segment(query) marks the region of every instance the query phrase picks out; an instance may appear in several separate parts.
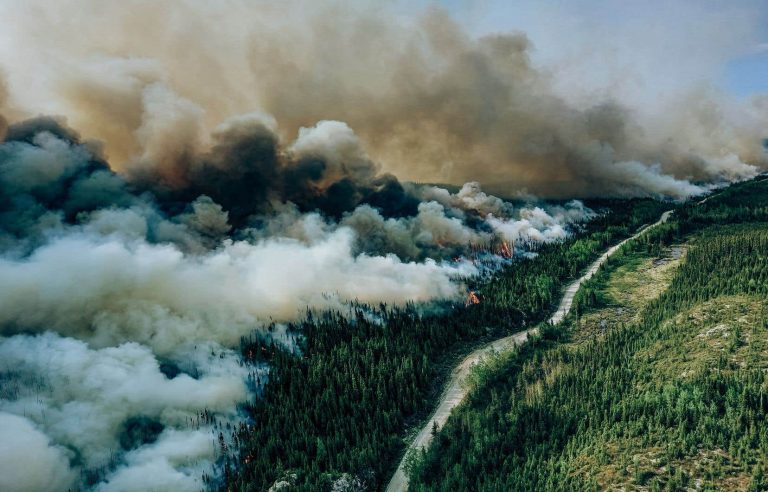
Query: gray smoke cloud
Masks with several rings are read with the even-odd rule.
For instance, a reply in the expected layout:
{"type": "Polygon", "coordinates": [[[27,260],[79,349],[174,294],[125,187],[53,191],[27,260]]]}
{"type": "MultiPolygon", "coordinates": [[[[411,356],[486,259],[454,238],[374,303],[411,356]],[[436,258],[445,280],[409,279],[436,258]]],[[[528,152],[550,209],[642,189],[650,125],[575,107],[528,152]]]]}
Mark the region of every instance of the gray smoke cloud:
{"type": "MultiPolygon", "coordinates": [[[[253,111],[286,141],[300,135],[294,149],[297,154],[324,153],[330,177],[343,168],[353,182],[370,177],[369,160],[355,151],[329,150],[324,140],[333,137],[351,144],[343,124],[353,129],[382,170],[413,181],[464,183],[473,179],[504,193],[522,188],[543,196],[640,195],[683,197],[703,191],[697,183],[750,177],[767,164],[761,143],[768,116],[758,100],[735,102],[711,89],[694,86],[665,101],[664,112],[653,117],[608,96],[587,96],[582,88],[574,88],[574,100],[552,74],[532,63],[533,41],[521,32],[474,37],[439,7],[404,15],[392,6],[339,2],[308,5],[295,0],[268,7],[259,3],[230,2],[225,6],[192,1],[163,4],[142,0],[106,6],[87,0],[33,0],[22,5],[0,4],[12,21],[0,58],[7,75],[8,106],[17,113],[64,113],[89,137],[102,139],[116,169],[148,168],[170,186],[185,182],[184,173],[201,166],[194,156],[223,144],[217,126],[244,111],[253,111]],[[344,121],[309,131],[320,120],[344,121]],[[34,32],[46,32],[46,37],[32,37],[34,32]],[[194,61],[178,53],[194,53],[194,61]],[[348,160],[341,167],[334,156],[348,160]]],[[[305,161],[301,171],[318,171],[305,161]]]]}
{"type": "Polygon", "coordinates": [[[380,255],[394,254],[402,260],[449,259],[464,255],[473,247],[491,246],[500,240],[517,241],[536,246],[548,242],[564,239],[574,227],[595,217],[596,213],[577,200],[569,202],[564,206],[525,204],[517,206],[484,192],[478,182],[469,182],[454,194],[444,188],[433,186],[411,188],[410,192],[420,200],[414,215],[403,217],[386,217],[378,208],[364,204],[347,213],[337,222],[325,218],[319,213],[302,214],[296,207],[289,204],[280,207],[274,215],[258,218],[259,228],[245,229],[244,236],[258,240],[277,236],[294,239],[306,244],[324,240],[340,229],[348,228],[354,232],[353,252],[380,255]],[[510,233],[512,229],[529,231],[526,233],[510,233]]]}
{"type": "Polygon", "coordinates": [[[439,257],[459,251],[469,245],[490,242],[492,235],[486,232],[474,230],[465,224],[460,217],[448,215],[446,209],[436,201],[420,202],[417,214],[413,217],[402,219],[385,218],[376,210],[368,206],[361,206],[342,220],[341,224],[350,227],[358,233],[360,249],[375,251],[392,251],[404,257],[439,257]]]}
{"type": "MultiPolygon", "coordinates": [[[[218,421],[238,423],[237,403],[249,398],[245,382],[253,368],[243,366],[232,348],[245,336],[274,322],[300,320],[308,308],[343,310],[352,302],[399,304],[461,298],[464,289],[458,279],[479,274],[472,262],[452,259],[474,247],[502,239],[542,243],[562,239],[570,228],[595,215],[578,201],[561,206],[516,206],[484,192],[478,183],[469,183],[456,193],[437,187],[400,186],[394,197],[409,197],[416,205],[413,215],[387,216],[374,200],[343,213],[338,219],[321,211],[306,212],[277,193],[266,202],[269,212],[246,216],[240,228],[231,223],[229,210],[206,195],[168,199],[109,169],[94,143],[84,141],[58,119],[39,118],[11,125],[0,148],[0,230],[3,244],[0,256],[0,381],[0,412],[25,419],[21,434],[4,430],[10,443],[23,438],[41,458],[31,488],[45,482],[105,490],[199,490],[203,475],[213,473],[219,454],[214,426],[200,415],[214,415],[218,421]]],[[[314,182],[327,198],[335,198],[334,184],[349,179],[358,191],[377,178],[377,169],[350,128],[339,122],[324,122],[306,130],[287,150],[289,163],[320,162],[325,169],[314,182]]],[[[275,341],[291,346],[280,323],[275,341]]],[[[239,132],[251,115],[225,130],[239,132]]],[[[259,142],[265,126],[258,124],[259,142]]]]}
{"type": "Polygon", "coordinates": [[[484,193],[479,182],[469,182],[464,184],[456,194],[452,194],[446,189],[434,186],[424,188],[421,192],[421,198],[424,200],[429,200],[438,202],[447,207],[451,207],[466,211],[473,211],[483,215],[493,214],[496,215],[506,215],[511,209],[510,204],[497,197],[484,193]]]}
{"type": "MultiPolygon", "coordinates": [[[[469,263],[450,264],[431,260],[405,261],[389,251],[376,255],[358,250],[356,233],[317,212],[302,214],[295,204],[264,201],[274,210],[264,227],[235,230],[228,210],[208,196],[163,201],[162,189],[157,195],[107,167],[96,144],[83,140],[59,119],[38,118],[11,125],[0,148],[0,265],[3,295],[0,299],[0,432],[3,438],[0,465],[9,483],[5,490],[92,488],[99,490],[200,490],[204,474],[213,474],[220,451],[211,421],[200,421],[204,412],[220,422],[238,423],[237,404],[249,398],[245,382],[248,372],[233,349],[241,338],[277,320],[299,320],[307,309],[343,309],[354,301],[395,304],[456,298],[463,289],[453,279],[476,273],[469,263]],[[19,459],[36,456],[34,467],[15,468],[17,450],[19,459]],[[169,363],[177,370],[162,369],[169,363]]],[[[344,174],[368,182],[363,170],[369,166],[348,126],[330,125],[331,144],[316,136],[321,124],[300,138],[291,153],[329,163],[331,181],[344,174]],[[336,138],[349,144],[334,155],[336,138]],[[351,172],[343,169],[347,162],[363,162],[351,172]]],[[[240,121],[226,131],[240,131],[240,121]]]]}
{"type": "Polygon", "coordinates": [[[510,241],[518,258],[543,243],[561,240],[597,213],[576,200],[555,206],[529,196],[652,196],[681,199],[707,191],[714,183],[750,177],[767,164],[760,133],[768,121],[764,99],[736,105],[714,92],[693,91],[668,105],[663,121],[639,117],[633,108],[611,98],[578,97],[578,103],[531,60],[533,42],[522,32],[475,37],[439,8],[404,19],[388,6],[346,2],[327,4],[186,1],[161,4],[144,0],[110,4],[88,0],[0,2],[0,13],[7,21],[0,51],[0,315],[0,444],[0,473],[1,490],[199,490],[219,457],[215,421],[238,424],[237,404],[250,397],[245,381],[254,371],[267,378],[267,368],[243,366],[234,349],[241,337],[278,321],[277,341],[291,346],[282,323],[300,319],[307,310],[345,309],[353,302],[398,304],[458,299],[464,294],[460,279],[480,273],[465,257],[478,246],[493,254],[493,243],[510,241]],[[465,184],[458,190],[399,181],[465,184]],[[523,199],[510,202],[498,197],[516,194],[523,199]]]}
{"type": "Polygon", "coordinates": [[[163,432],[158,438],[157,442],[128,453],[125,458],[126,464],[108,477],[105,483],[99,484],[95,489],[100,492],[142,492],[146,490],[196,492],[205,487],[198,477],[206,472],[206,466],[217,457],[217,451],[211,430],[202,430],[186,432],[172,430],[163,432]]]}

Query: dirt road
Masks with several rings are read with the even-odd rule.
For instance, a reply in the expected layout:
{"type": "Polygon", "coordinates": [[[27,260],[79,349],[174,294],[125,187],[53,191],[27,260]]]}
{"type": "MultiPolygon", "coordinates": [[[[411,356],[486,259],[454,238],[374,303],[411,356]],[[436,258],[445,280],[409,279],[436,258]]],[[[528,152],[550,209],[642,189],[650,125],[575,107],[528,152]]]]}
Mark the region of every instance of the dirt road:
{"type": "MultiPolygon", "coordinates": [[[[527,340],[529,334],[535,334],[538,328],[533,328],[496,340],[471,353],[453,370],[447,386],[442,395],[436,410],[411,443],[407,451],[429,446],[432,438],[432,427],[435,422],[441,429],[447,420],[451,412],[466,396],[468,389],[464,383],[473,365],[492,352],[503,352],[523,343],[527,340]]],[[[642,229],[634,235],[609,248],[598,259],[593,262],[582,276],[570,283],[563,293],[561,300],[557,309],[547,322],[552,324],[559,324],[570,311],[575,295],[582,283],[590,278],[596,273],[600,266],[626,242],[636,238],[646,231],[667,221],[672,211],[666,211],[661,216],[659,220],[653,224],[642,229]]],[[[386,488],[386,492],[405,492],[408,487],[408,480],[404,470],[405,456],[386,488]]]]}

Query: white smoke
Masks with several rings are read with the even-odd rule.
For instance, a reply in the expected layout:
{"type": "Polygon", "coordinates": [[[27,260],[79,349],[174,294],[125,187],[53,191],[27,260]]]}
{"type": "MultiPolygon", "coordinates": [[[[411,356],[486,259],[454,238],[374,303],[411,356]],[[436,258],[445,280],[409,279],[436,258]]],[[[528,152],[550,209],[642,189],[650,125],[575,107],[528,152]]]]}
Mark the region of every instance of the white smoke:
{"type": "MultiPolygon", "coordinates": [[[[170,378],[161,371],[159,361],[148,347],[132,342],[100,349],[89,348],[85,342],[47,332],[36,336],[18,335],[0,340],[0,357],[3,362],[0,373],[5,385],[0,400],[0,434],[7,438],[2,442],[41,447],[40,481],[56,474],[71,480],[57,480],[65,487],[72,482],[69,470],[70,453],[62,452],[60,445],[77,452],[79,466],[86,470],[115,470],[104,490],[126,490],[127,481],[135,482],[131,490],[145,490],[160,486],[164,490],[199,490],[202,473],[215,459],[215,437],[208,422],[199,422],[199,414],[205,410],[226,422],[236,419],[235,405],[246,398],[245,380],[248,371],[240,362],[236,354],[215,344],[187,345],[178,348],[169,360],[178,360],[180,368],[193,362],[197,378],[181,373],[170,378]],[[148,442],[130,442],[128,448],[120,441],[126,421],[137,417],[160,423],[165,430],[148,442]],[[17,425],[21,434],[13,436],[4,428],[8,413],[23,416],[44,432],[17,425]],[[147,467],[157,473],[146,476],[147,467]],[[163,458],[151,463],[153,457],[163,458]],[[48,438],[57,445],[48,444],[48,438]]],[[[12,464],[13,460],[0,459],[0,467],[12,464]]]]}
{"type": "MultiPolygon", "coordinates": [[[[637,161],[625,161],[616,163],[606,168],[606,179],[615,180],[617,188],[628,195],[636,194],[641,190],[652,196],[659,198],[669,197],[674,199],[681,200],[706,193],[711,188],[694,184],[686,180],[679,180],[669,175],[663,174],[659,165],[648,166],[637,161]]],[[[747,172],[738,174],[738,179],[746,179],[756,176],[756,168],[752,166],[746,166],[747,172]]]]}
{"type": "Polygon", "coordinates": [[[161,353],[168,353],[181,342],[212,340],[231,345],[268,318],[291,320],[301,316],[306,308],[334,309],[349,301],[398,304],[453,297],[459,293],[459,287],[451,281],[452,276],[473,274],[472,268],[465,264],[453,266],[439,264],[431,260],[421,263],[404,263],[393,255],[381,256],[353,255],[354,234],[349,228],[340,228],[318,242],[308,245],[289,239],[272,239],[254,243],[228,241],[221,248],[202,256],[186,256],[174,245],[154,245],[142,240],[126,240],[112,236],[98,237],[83,235],[66,236],[41,247],[25,259],[0,259],[0,325],[3,331],[53,329],[63,334],[88,340],[98,346],[109,346],[129,340],[148,344],[161,353]]]}
{"type": "MultiPolygon", "coordinates": [[[[282,237],[245,242],[228,240],[209,253],[185,253],[173,244],[149,244],[146,209],[98,210],[81,226],[63,227],[29,256],[0,258],[0,327],[8,337],[0,340],[0,377],[4,382],[0,411],[30,418],[47,438],[29,441],[43,448],[40,477],[57,473],[72,477],[78,469],[100,471],[105,481],[97,486],[97,490],[199,490],[201,477],[217,458],[211,427],[192,428],[190,423],[205,409],[228,421],[236,420],[235,405],[246,399],[245,379],[248,373],[234,352],[226,348],[271,319],[296,320],[306,308],[337,309],[349,301],[401,303],[456,297],[461,289],[451,278],[474,274],[476,269],[467,263],[448,265],[429,260],[421,263],[406,263],[393,256],[354,255],[355,233],[346,226],[309,234],[306,242],[282,237]],[[139,417],[160,423],[165,429],[155,440],[135,449],[122,449],[119,440],[126,422],[139,417]],[[184,372],[171,378],[162,371],[157,354],[196,375],[194,379],[184,372]],[[70,473],[68,456],[60,446],[77,451],[80,461],[70,473]],[[51,330],[35,336],[14,333],[51,330]]],[[[192,216],[183,222],[196,229],[227,230],[225,218],[214,204],[202,198],[193,204],[192,216]]],[[[22,435],[12,434],[7,442],[16,442],[22,435]]]]}
{"type": "Polygon", "coordinates": [[[67,491],[75,481],[75,475],[69,466],[70,452],[64,448],[51,443],[48,436],[36,428],[28,418],[0,411],[0,490],[8,492],[36,492],[40,491],[61,492],[67,491]]]}
{"type": "Polygon", "coordinates": [[[499,198],[485,193],[478,182],[469,182],[464,184],[460,190],[455,194],[451,194],[448,190],[436,186],[426,187],[421,191],[421,197],[425,200],[433,200],[447,207],[451,207],[466,211],[474,211],[483,216],[491,214],[497,215],[504,215],[511,212],[511,206],[499,198]]]}
{"type": "MultiPolygon", "coordinates": [[[[29,419],[21,434],[6,432],[10,443],[25,438],[41,457],[35,480],[81,485],[84,476],[97,476],[97,490],[200,490],[202,475],[211,471],[219,454],[210,422],[200,422],[201,412],[208,411],[226,422],[237,422],[236,405],[248,398],[245,382],[249,372],[232,350],[240,338],[275,321],[292,321],[303,317],[307,309],[343,309],[351,302],[400,304],[457,298],[463,291],[456,279],[479,273],[470,262],[444,262],[431,259],[512,234],[530,241],[562,240],[571,225],[589,218],[592,212],[577,201],[562,207],[515,207],[469,183],[456,194],[434,187],[426,189],[414,216],[386,217],[371,205],[360,205],[337,222],[318,213],[302,213],[292,203],[273,203],[275,214],[255,218],[253,227],[232,231],[227,210],[207,196],[199,196],[174,216],[161,211],[150,196],[129,194],[123,181],[104,169],[85,175],[95,157],[90,146],[68,142],[44,130],[27,142],[6,142],[0,183],[19,200],[3,219],[8,231],[0,262],[0,340],[0,377],[4,382],[0,411],[29,419]],[[127,445],[120,440],[131,422],[151,422],[161,427],[147,440],[127,445]],[[47,202],[59,203],[58,195],[87,206],[72,219],[47,202]],[[37,204],[28,220],[17,217],[26,202],[37,204]],[[166,360],[183,371],[176,376],[161,369],[166,360]],[[74,175],[78,177],[70,189],[64,186],[74,175]]],[[[374,167],[347,126],[326,121],[304,132],[290,150],[299,159],[321,158],[337,174],[366,181],[374,167]]],[[[278,324],[278,342],[291,346],[282,324],[278,324]]]]}
{"type": "Polygon", "coordinates": [[[206,470],[205,464],[209,464],[216,459],[217,453],[216,446],[211,432],[202,430],[186,432],[171,430],[162,433],[156,442],[128,453],[125,457],[125,465],[109,476],[104,482],[96,487],[97,492],[142,492],[148,490],[174,492],[199,492],[203,487],[200,477],[206,470]]]}
{"type": "Polygon", "coordinates": [[[366,182],[371,180],[378,170],[364,151],[361,143],[358,137],[350,127],[343,121],[319,121],[315,126],[308,128],[300,127],[298,137],[289,149],[297,158],[308,157],[321,157],[329,167],[325,170],[328,179],[337,179],[342,176],[349,176],[354,182],[366,182]]]}

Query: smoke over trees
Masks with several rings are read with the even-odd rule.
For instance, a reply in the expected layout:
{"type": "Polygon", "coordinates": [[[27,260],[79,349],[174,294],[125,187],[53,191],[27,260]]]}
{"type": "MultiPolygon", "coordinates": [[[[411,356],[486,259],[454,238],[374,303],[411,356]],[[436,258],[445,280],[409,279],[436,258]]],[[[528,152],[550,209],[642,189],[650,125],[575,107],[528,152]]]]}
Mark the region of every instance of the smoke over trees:
{"type": "MultiPolygon", "coordinates": [[[[10,19],[0,52],[0,360],[0,442],[25,442],[13,456],[0,453],[0,489],[91,487],[101,490],[198,490],[206,473],[221,473],[221,427],[243,423],[237,405],[257,393],[269,377],[267,366],[245,364],[235,349],[244,335],[275,336],[268,330],[327,310],[348,314],[357,303],[433,308],[435,303],[462,299],[467,281],[487,273],[486,266],[511,268],[545,244],[559,242],[602,213],[577,200],[548,203],[533,197],[641,196],[680,199],[703,193],[720,182],[753,176],[767,162],[758,131],[767,120],[764,104],[750,106],[748,122],[736,125],[717,95],[690,101],[661,137],[622,103],[606,97],[578,105],[553,90],[549,75],[531,63],[532,42],[523,32],[475,38],[443,11],[434,8],[405,23],[386,7],[341,4],[307,7],[291,1],[277,6],[235,1],[215,5],[195,0],[160,4],[143,0],[109,5],[89,0],[31,0],[21,5],[0,2],[0,12],[10,19]],[[34,454],[34,474],[15,465],[34,454]]],[[[556,287],[553,281],[538,287],[532,306],[540,310],[556,287]]]]}
{"type": "Polygon", "coordinates": [[[440,187],[405,184],[379,170],[364,151],[358,137],[344,123],[324,121],[302,131],[294,142],[286,146],[263,115],[248,115],[226,122],[214,134],[211,150],[191,152],[172,166],[147,160],[120,174],[111,169],[98,142],[86,140],[59,118],[39,117],[9,125],[0,148],[0,319],[0,354],[7,365],[1,371],[0,418],[19,425],[0,426],[4,442],[25,439],[35,460],[35,485],[14,474],[14,491],[56,485],[115,490],[158,488],[199,490],[202,478],[215,473],[223,452],[213,438],[223,425],[234,425],[242,418],[235,408],[269,378],[264,367],[243,365],[234,349],[242,337],[256,331],[267,335],[272,322],[301,320],[307,310],[342,310],[354,302],[393,304],[459,299],[463,294],[461,279],[478,274],[478,267],[465,259],[451,259],[479,245],[505,240],[518,242],[518,255],[535,245],[558,240],[596,214],[579,203],[515,205],[484,193],[477,183],[469,183],[454,194],[440,187]]]}

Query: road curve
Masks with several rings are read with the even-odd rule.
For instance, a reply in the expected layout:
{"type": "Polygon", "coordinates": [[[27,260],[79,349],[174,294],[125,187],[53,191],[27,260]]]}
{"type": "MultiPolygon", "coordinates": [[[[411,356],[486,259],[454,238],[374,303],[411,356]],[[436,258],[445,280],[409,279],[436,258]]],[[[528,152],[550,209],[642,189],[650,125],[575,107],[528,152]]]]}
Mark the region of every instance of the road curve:
{"type": "MultiPolygon", "coordinates": [[[[426,422],[409,446],[395,473],[386,488],[386,492],[405,492],[408,487],[408,480],[405,471],[405,458],[411,450],[428,447],[432,438],[432,427],[435,422],[440,429],[445,424],[453,408],[457,406],[466,396],[468,389],[464,382],[469,374],[472,367],[484,357],[493,352],[504,352],[525,342],[529,336],[537,333],[537,328],[532,328],[494,341],[474,351],[465,357],[458,366],[453,369],[450,379],[431,418],[426,422]]],[[[653,224],[643,228],[634,235],[609,248],[596,260],[589,267],[583,275],[569,284],[565,291],[557,309],[547,322],[551,324],[558,324],[563,320],[570,310],[576,293],[583,282],[589,279],[596,273],[600,266],[626,242],[636,238],[649,229],[667,221],[673,211],[666,211],[661,216],[659,220],[653,224]]]]}

